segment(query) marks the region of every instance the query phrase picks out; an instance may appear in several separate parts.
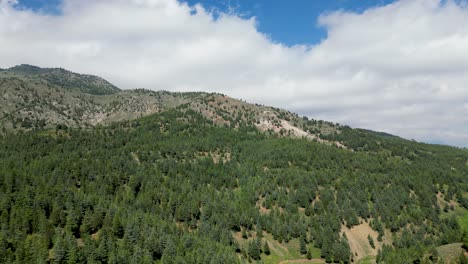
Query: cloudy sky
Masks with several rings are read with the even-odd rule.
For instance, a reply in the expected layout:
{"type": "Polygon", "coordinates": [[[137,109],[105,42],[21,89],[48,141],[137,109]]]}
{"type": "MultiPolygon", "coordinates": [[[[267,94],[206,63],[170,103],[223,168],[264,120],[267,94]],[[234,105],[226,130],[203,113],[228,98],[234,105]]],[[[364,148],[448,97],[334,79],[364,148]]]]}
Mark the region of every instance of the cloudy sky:
{"type": "Polygon", "coordinates": [[[234,97],[287,109],[307,116],[390,133],[421,141],[468,147],[468,3],[462,0],[454,1],[445,0],[355,1],[344,0],[292,1],[207,0],[182,2],[175,0],[26,0],[22,1],[0,0],[0,67],[5,68],[24,63],[47,67],[62,67],[78,72],[99,75],[124,89],[142,87],[155,90],[220,92],[234,97]]]}

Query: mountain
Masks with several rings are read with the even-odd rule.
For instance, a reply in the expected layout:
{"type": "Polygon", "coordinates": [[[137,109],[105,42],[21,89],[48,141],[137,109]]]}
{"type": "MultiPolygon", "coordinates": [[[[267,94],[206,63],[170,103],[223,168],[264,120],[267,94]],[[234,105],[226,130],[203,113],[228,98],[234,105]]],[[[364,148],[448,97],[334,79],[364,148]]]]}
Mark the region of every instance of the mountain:
{"type": "Polygon", "coordinates": [[[42,68],[35,66],[22,64],[8,69],[8,72],[13,75],[36,77],[37,79],[41,79],[52,85],[71,90],[77,90],[89,94],[100,95],[113,94],[120,91],[120,89],[103,79],[99,77],[91,75],[86,75],[74,73],[61,68],[42,68]]]}
{"type": "Polygon", "coordinates": [[[4,116],[0,138],[0,263],[289,263],[465,263],[468,240],[468,152],[464,149],[419,143],[383,133],[349,127],[318,120],[312,120],[281,109],[248,103],[219,94],[154,92],[146,90],[117,90],[111,94],[89,94],[76,85],[88,78],[75,74],[81,79],[61,86],[46,79],[43,74],[53,70],[21,65],[20,70],[7,69],[0,72],[1,106],[4,116]]]}
{"type": "Polygon", "coordinates": [[[100,124],[109,124],[113,122],[133,119],[178,107],[184,106],[199,112],[204,116],[217,124],[234,128],[244,125],[254,125],[260,130],[272,133],[297,137],[304,137],[324,141],[319,136],[336,132],[339,126],[333,123],[302,118],[291,112],[277,108],[251,104],[219,94],[211,93],[173,93],[165,91],[157,92],[143,89],[129,90],[121,90],[103,79],[95,76],[78,74],[65,70],[56,68],[50,69],[27,65],[19,65],[6,70],[0,71],[0,90],[3,95],[0,99],[0,110],[3,114],[0,118],[0,123],[4,130],[13,129],[54,128],[58,125],[70,127],[91,127],[100,124]]]}

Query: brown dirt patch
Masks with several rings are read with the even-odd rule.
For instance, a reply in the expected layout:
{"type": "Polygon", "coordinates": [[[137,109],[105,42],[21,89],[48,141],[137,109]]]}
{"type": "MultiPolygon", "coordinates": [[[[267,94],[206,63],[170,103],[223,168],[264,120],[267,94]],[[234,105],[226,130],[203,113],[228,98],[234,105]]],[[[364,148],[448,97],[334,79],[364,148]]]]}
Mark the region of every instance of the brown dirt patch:
{"type": "Polygon", "coordinates": [[[357,261],[367,256],[377,256],[378,250],[382,248],[382,243],[377,241],[378,233],[374,230],[373,230],[367,222],[363,222],[361,225],[354,226],[350,229],[343,225],[342,224],[341,233],[344,232],[347,238],[355,261],[357,261]],[[369,243],[368,238],[369,234],[373,238],[374,242],[375,248],[372,248],[369,243]]]}
{"type": "Polygon", "coordinates": [[[269,214],[271,210],[272,209],[269,209],[263,206],[263,202],[265,201],[265,198],[264,197],[260,198],[257,202],[256,205],[259,209],[259,212],[262,214],[269,214]]]}
{"type": "Polygon", "coordinates": [[[451,199],[448,203],[446,200],[444,196],[445,195],[440,192],[438,192],[436,196],[437,197],[437,201],[440,208],[442,209],[446,206],[458,206],[458,203],[456,201],[452,200],[451,199]]]}
{"type": "Polygon", "coordinates": [[[131,152],[131,155],[135,162],[139,165],[141,165],[141,162],[137,154],[133,152],[131,152]]]}
{"type": "Polygon", "coordinates": [[[295,260],[286,260],[279,262],[279,264],[283,264],[298,263],[327,263],[324,260],[320,259],[297,259],[295,260]]]}

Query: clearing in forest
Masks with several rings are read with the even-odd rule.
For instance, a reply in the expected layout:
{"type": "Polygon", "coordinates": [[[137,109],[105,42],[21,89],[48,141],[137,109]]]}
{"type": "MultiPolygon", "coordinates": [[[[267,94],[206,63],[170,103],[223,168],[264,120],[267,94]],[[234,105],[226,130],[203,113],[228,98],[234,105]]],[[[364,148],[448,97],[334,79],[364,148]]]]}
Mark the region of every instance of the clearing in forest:
{"type": "Polygon", "coordinates": [[[437,247],[437,251],[439,255],[439,257],[445,261],[445,263],[452,263],[458,259],[458,258],[461,254],[463,252],[462,243],[451,243],[453,244],[449,244],[437,247]]]}
{"type": "Polygon", "coordinates": [[[378,233],[370,227],[369,223],[363,222],[362,224],[349,228],[343,225],[341,229],[342,233],[344,232],[348,240],[353,257],[355,262],[368,256],[377,256],[378,250],[382,247],[382,243],[377,240],[378,233]],[[370,235],[374,242],[374,248],[370,245],[368,237],[370,235]]]}
{"type": "MultiPolygon", "coordinates": [[[[281,243],[274,239],[272,235],[266,232],[263,232],[262,244],[268,243],[270,250],[270,254],[266,255],[262,253],[261,258],[265,264],[273,264],[280,263],[284,264],[291,263],[326,263],[320,256],[320,249],[315,248],[310,245],[308,247],[312,254],[312,260],[307,259],[305,255],[300,255],[300,244],[298,239],[293,239],[286,243],[285,242],[281,243]]],[[[247,247],[248,241],[256,237],[256,234],[250,234],[249,238],[246,239],[242,238],[242,232],[237,232],[232,234],[234,238],[239,244],[243,248],[247,247]]]]}

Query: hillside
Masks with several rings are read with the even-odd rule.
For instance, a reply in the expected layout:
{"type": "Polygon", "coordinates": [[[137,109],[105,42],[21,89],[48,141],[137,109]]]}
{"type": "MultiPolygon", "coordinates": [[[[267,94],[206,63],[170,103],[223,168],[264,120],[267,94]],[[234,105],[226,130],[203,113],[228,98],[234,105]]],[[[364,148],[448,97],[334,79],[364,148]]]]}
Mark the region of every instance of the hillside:
{"type": "Polygon", "coordinates": [[[45,80],[49,84],[61,87],[62,88],[70,90],[77,90],[85,93],[97,95],[113,94],[121,90],[120,89],[103,79],[97,76],[80,74],[74,73],[61,68],[42,68],[35,66],[22,64],[11,68],[4,72],[13,77],[28,77],[45,80]]]}
{"type": "Polygon", "coordinates": [[[295,114],[285,110],[248,103],[219,94],[197,93],[172,93],[165,91],[156,92],[142,89],[130,90],[121,90],[99,77],[74,73],[61,69],[40,68],[28,65],[21,65],[0,71],[0,90],[2,94],[0,101],[0,110],[2,114],[0,122],[4,132],[11,129],[20,130],[28,130],[36,128],[54,128],[58,126],[77,127],[91,127],[101,124],[105,125],[113,122],[133,119],[163,111],[186,104],[190,108],[198,112],[218,125],[234,128],[245,125],[254,126],[263,131],[285,136],[304,137],[321,141],[320,136],[329,134],[337,130],[338,126],[333,123],[302,118],[295,114]]]}
{"type": "Polygon", "coordinates": [[[3,97],[0,105],[7,118],[2,120],[3,133],[0,138],[0,263],[330,263],[438,263],[442,260],[463,263],[466,250],[460,248],[461,243],[468,245],[467,217],[468,213],[468,151],[452,147],[424,144],[381,133],[305,118],[281,109],[248,103],[219,94],[154,92],[143,90],[117,91],[111,94],[97,95],[52,84],[41,78],[41,69],[33,68],[32,73],[17,73],[11,78],[11,70],[2,70],[0,81],[3,97]],[[26,116],[34,125],[22,125],[26,116]],[[45,120],[39,127],[34,120],[45,120]]]}

